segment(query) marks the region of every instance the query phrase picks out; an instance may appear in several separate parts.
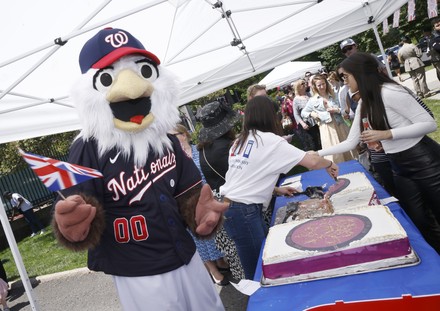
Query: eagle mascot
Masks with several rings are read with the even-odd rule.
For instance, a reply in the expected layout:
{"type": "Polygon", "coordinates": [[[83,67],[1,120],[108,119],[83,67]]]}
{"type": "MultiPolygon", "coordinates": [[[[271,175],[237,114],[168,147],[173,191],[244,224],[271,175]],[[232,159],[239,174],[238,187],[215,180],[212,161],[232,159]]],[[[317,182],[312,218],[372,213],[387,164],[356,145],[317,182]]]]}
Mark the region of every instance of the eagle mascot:
{"type": "Polygon", "coordinates": [[[73,87],[72,96],[82,122],[82,130],[71,146],[68,162],[96,169],[103,173],[103,178],[90,180],[63,191],[64,199],[58,198],[54,208],[53,227],[57,239],[65,246],[73,250],[88,250],[88,266],[90,270],[99,271],[112,275],[120,300],[124,310],[224,310],[221,300],[200,258],[188,228],[199,237],[209,237],[217,230],[228,204],[215,201],[208,185],[202,186],[200,173],[193,162],[182,149],[176,137],[168,134],[180,120],[177,106],[178,90],[176,78],[160,64],[160,60],[127,31],[121,29],[105,28],[86,42],[80,53],[79,62],[82,75],[73,87]]]}

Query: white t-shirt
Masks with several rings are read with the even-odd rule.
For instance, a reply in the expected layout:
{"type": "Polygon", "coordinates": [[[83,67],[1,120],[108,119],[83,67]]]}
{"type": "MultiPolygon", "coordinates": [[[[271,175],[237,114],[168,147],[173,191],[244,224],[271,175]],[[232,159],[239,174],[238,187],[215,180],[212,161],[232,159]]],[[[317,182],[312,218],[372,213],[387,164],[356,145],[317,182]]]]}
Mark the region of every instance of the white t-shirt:
{"type": "Polygon", "coordinates": [[[20,208],[23,212],[28,210],[32,208],[32,204],[26,199],[19,194],[17,193],[13,193],[10,202],[12,206],[17,207],[20,203],[19,198],[23,198],[23,202],[20,206],[20,208]]]}
{"type": "Polygon", "coordinates": [[[273,191],[280,174],[285,174],[302,160],[306,153],[290,144],[286,140],[279,136],[269,132],[263,132],[257,131],[255,137],[251,132],[245,144],[245,148],[242,149],[240,154],[232,153],[235,145],[231,146],[228,162],[229,167],[225,177],[226,181],[224,185],[220,187],[220,194],[233,201],[248,204],[256,203],[259,204],[264,204],[270,200],[273,191]]]}

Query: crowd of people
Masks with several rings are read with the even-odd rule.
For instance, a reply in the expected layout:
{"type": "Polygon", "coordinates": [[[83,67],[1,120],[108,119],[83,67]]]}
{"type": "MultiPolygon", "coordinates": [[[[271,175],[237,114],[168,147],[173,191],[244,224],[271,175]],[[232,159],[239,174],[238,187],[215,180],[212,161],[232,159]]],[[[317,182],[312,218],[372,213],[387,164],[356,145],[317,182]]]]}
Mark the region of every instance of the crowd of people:
{"type": "MultiPolygon", "coordinates": [[[[398,198],[402,206],[430,245],[440,254],[440,204],[440,160],[436,154],[440,146],[425,135],[436,130],[436,123],[429,110],[420,99],[430,92],[421,86],[419,97],[389,77],[385,66],[373,55],[361,52],[353,39],[347,39],[340,43],[341,52],[347,57],[334,71],[305,72],[302,78],[281,89],[271,98],[264,85],[254,84],[247,89],[247,102],[242,116],[234,112],[227,104],[215,102],[204,106],[198,116],[203,126],[198,137],[199,162],[202,171],[218,199],[229,204],[224,223],[215,240],[216,248],[221,251],[230,269],[225,278],[253,278],[262,243],[268,231],[268,223],[265,219],[265,212],[276,195],[293,195],[296,190],[292,189],[283,193],[277,186],[281,176],[297,165],[312,169],[326,169],[333,178],[338,175],[338,163],[356,159],[364,165],[390,194],[398,198]],[[296,137],[295,145],[288,140],[289,134],[296,137]],[[241,123],[241,131],[236,133],[234,129],[241,123]],[[368,119],[368,129],[364,124],[368,119]]],[[[399,61],[394,53],[389,62],[399,61]]],[[[440,27],[440,18],[438,23],[433,23],[433,27],[440,27]]],[[[400,72],[395,72],[401,82],[400,72]]],[[[407,62],[401,57],[400,62],[407,62]]]]}

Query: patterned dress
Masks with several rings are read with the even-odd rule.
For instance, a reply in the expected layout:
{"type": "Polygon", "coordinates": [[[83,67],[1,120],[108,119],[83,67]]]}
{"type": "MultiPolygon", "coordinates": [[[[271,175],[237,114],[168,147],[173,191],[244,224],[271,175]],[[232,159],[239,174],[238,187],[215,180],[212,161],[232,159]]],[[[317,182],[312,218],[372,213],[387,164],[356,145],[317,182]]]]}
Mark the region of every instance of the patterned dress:
{"type": "MultiPolygon", "coordinates": [[[[216,247],[215,238],[207,239],[197,239],[190,231],[190,233],[194,240],[197,249],[201,257],[203,262],[211,261],[215,261],[224,257],[224,255],[216,247]]],[[[199,153],[195,145],[191,145],[192,153],[192,158],[194,162],[200,171],[202,177],[202,181],[205,185],[206,180],[200,168],[199,153]]]]}

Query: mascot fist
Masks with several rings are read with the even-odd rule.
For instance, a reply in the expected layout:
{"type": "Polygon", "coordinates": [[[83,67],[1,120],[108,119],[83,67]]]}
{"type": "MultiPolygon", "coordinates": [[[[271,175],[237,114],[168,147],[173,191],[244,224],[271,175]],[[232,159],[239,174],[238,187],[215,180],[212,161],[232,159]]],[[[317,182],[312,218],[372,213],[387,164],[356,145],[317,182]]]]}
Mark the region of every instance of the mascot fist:
{"type": "Polygon", "coordinates": [[[99,237],[103,230],[103,218],[100,214],[101,207],[93,202],[86,202],[86,199],[79,195],[72,195],[63,200],[58,201],[55,206],[54,217],[53,217],[55,233],[62,241],[65,246],[75,250],[81,250],[95,246],[99,237]]]}
{"type": "Polygon", "coordinates": [[[66,239],[72,242],[76,242],[83,241],[87,236],[89,232],[91,223],[96,214],[96,207],[86,203],[82,197],[78,195],[74,195],[58,202],[55,207],[55,214],[54,216],[58,224],[59,229],[66,239]]]}

